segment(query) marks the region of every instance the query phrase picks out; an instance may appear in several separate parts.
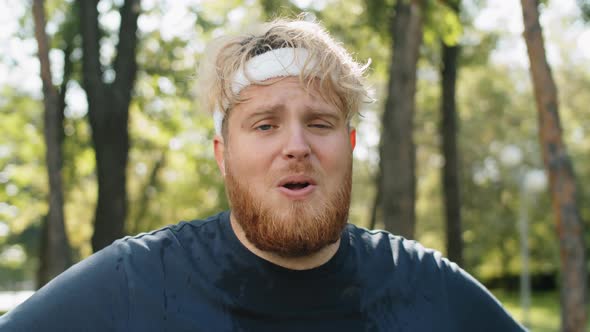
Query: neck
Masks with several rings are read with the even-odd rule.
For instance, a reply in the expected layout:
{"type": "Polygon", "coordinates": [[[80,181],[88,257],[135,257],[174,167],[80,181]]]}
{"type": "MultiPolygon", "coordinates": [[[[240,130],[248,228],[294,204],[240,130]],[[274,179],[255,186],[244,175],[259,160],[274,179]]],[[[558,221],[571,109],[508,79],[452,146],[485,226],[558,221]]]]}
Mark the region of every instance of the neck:
{"type": "Polygon", "coordinates": [[[336,242],[327,246],[316,252],[310,255],[299,257],[284,257],[271,252],[260,250],[248,240],[243,229],[236,220],[233,214],[230,215],[231,226],[239,241],[250,251],[259,257],[279,266],[293,270],[306,270],[318,267],[329,261],[336,253],[340,244],[340,239],[336,242]]]}

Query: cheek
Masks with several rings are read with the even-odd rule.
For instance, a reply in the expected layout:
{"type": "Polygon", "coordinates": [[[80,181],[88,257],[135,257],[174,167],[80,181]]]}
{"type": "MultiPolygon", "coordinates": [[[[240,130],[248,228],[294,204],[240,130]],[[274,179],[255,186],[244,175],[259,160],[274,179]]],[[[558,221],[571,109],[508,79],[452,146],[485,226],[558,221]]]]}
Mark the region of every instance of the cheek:
{"type": "Polygon", "coordinates": [[[327,172],[340,171],[340,169],[344,170],[352,157],[352,150],[347,136],[338,136],[324,141],[317,145],[316,153],[320,162],[327,172]]]}
{"type": "Polygon", "coordinates": [[[259,144],[239,144],[232,147],[231,151],[226,156],[226,162],[236,177],[241,181],[251,183],[254,185],[262,183],[269,172],[272,162],[271,152],[259,144]]]}

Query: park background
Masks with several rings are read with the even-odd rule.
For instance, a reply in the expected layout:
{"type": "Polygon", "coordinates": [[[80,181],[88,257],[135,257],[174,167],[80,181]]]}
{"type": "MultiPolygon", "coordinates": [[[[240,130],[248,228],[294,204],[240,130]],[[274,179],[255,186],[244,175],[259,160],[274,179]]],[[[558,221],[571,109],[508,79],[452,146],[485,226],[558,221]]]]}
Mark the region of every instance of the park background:
{"type": "MultiPolygon", "coordinates": [[[[9,302],[0,310],[7,310],[59,272],[121,236],[155,229],[179,221],[205,217],[229,206],[212,152],[213,123],[210,116],[201,111],[196,92],[196,69],[207,41],[228,33],[240,33],[255,24],[279,16],[293,17],[303,12],[306,19],[318,19],[362,63],[370,62],[367,80],[374,91],[375,102],[362,105],[361,116],[354,120],[358,132],[354,161],[353,198],[349,221],[361,226],[389,229],[444,253],[489,287],[515,317],[535,331],[560,331],[563,303],[559,290],[587,291],[564,283],[563,261],[568,259],[559,246],[569,243],[560,233],[540,144],[539,117],[529,66],[521,2],[513,0],[417,1],[391,0],[273,0],[185,1],[125,0],[77,1],[68,0],[24,1],[0,0],[0,291],[0,301],[9,302]],[[528,271],[532,296],[531,308],[526,315],[520,293],[524,247],[528,253],[528,271]],[[526,241],[522,241],[523,224],[527,226],[526,241]],[[48,39],[45,48],[40,30],[48,39]]],[[[538,4],[546,54],[557,87],[561,134],[576,177],[578,221],[587,229],[577,234],[588,243],[590,180],[590,3],[580,0],[548,0],[538,4]]],[[[583,331],[581,326],[561,329],[583,331]]]]}

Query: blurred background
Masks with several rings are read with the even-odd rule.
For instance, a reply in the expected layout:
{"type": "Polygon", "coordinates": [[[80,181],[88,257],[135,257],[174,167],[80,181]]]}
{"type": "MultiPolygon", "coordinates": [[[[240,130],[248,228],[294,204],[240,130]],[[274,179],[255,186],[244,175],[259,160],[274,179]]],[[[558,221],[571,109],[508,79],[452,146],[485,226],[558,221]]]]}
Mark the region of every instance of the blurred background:
{"type": "MultiPolygon", "coordinates": [[[[7,311],[64,269],[122,236],[147,231],[183,220],[203,218],[229,207],[212,151],[213,122],[201,109],[196,96],[196,69],[207,41],[222,35],[244,31],[251,25],[280,16],[294,17],[302,12],[306,19],[318,19],[361,63],[371,62],[367,78],[377,102],[364,104],[354,126],[358,129],[350,222],[367,228],[382,228],[414,239],[445,254],[489,287],[515,317],[535,331],[560,330],[560,291],[563,287],[563,263],[572,252],[562,250],[566,243],[588,243],[590,232],[581,230],[590,217],[590,133],[590,2],[581,0],[542,0],[538,6],[546,54],[558,91],[555,113],[561,118],[559,137],[568,154],[559,159],[573,167],[569,182],[578,200],[572,204],[576,234],[562,232],[568,224],[557,216],[548,174],[543,161],[543,137],[530,73],[521,2],[514,0],[413,1],[391,0],[182,0],[20,1],[0,0],[0,273],[0,312],[7,311]]],[[[577,255],[586,271],[585,247],[577,255]]]]}

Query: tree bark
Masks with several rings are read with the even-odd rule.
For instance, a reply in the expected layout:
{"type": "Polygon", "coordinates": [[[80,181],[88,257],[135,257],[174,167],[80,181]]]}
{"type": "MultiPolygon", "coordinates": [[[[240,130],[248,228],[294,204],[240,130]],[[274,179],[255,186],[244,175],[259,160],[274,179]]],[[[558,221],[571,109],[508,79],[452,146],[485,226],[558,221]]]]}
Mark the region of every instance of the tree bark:
{"type": "MultiPolygon", "coordinates": [[[[442,151],[445,162],[442,171],[444,205],[446,221],[446,241],[447,257],[461,266],[463,261],[462,253],[463,249],[461,207],[461,200],[459,180],[460,160],[457,145],[458,126],[457,122],[456,99],[457,61],[459,51],[459,46],[449,46],[442,43],[442,51],[441,86],[442,93],[441,112],[441,121],[440,130],[442,141],[442,151]]],[[[458,13],[458,5],[455,9],[458,13]]]]}
{"type": "Polygon", "coordinates": [[[587,319],[586,306],[586,287],[585,250],[583,236],[583,225],[577,204],[577,192],[573,167],[562,139],[562,130],[559,117],[557,91],[546,56],[539,18],[538,2],[534,0],[521,0],[525,30],[524,35],[527,47],[538,115],[540,141],[545,168],[549,176],[551,200],[560,244],[561,268],[561,305],[562,331],[584,331],[587,319]]]}
{"type": "Polygon", "coordinates": [[[415,222],[415,150],[413,138],[413,124],[415,104],[416,78],[416,71],[422,37],[422,5],[417,1],[400,0],[396,2],[395,17],[392,21],[390,29],[393,40],[392,47],[392,58],[389,74],[388,95],[383,116],[383,125],[380,144],[380,162],[381,178],[378,184],[381,188],[380,216],[386,229],[394,233],[409,238],[414,238],[415,222]]]}
{"type": "Polygon", "coordinates": [[[137,41],[137,21],[140,9],[139,0],[126,0],[120,10],[121,22],[117,47],[117,54],[113,68],[116,74],[115,80],[111,84],[103,82],[101,64],[99,60],[99,45],[100,33],[98,25],[98,13],[95,1],[79,1],[81,13],[80,17],[83,45],[83,80],[89,107],[89,120],[92,130],[92,138],[96,161],[98,184],[98,198],[94,220],[94,232],[92,238],[92,246],[94,251],[100,250],[124,234],[124,227],[127,209],[126,170],[128,161],[129,141],[128,125],[129,117],[129,106],[137,69],[135,56],[137,41]]]}
{"type": "Polygon", "coordinates": [[[62,149],[61,144],[63,132],[63,113],[60,106],[60,96],[52,81],[49,57],[48,37],[45,32],[46,21],[43,0],[35,0],[32,5],[35,25],[35,35],[38,46],[38,55],[40,63],[40,70],[43,87],[44,101],[44,136],[46,147],[46,159],[49,188],[49,210],[47,215],[43,218],[40,259],[40,263],[37,282],[40,287],[69,267],[71,263],[70,249],[67,234],[65,230],[64,213],[63,207],[64,203],[62,180],[62,149]]]}

